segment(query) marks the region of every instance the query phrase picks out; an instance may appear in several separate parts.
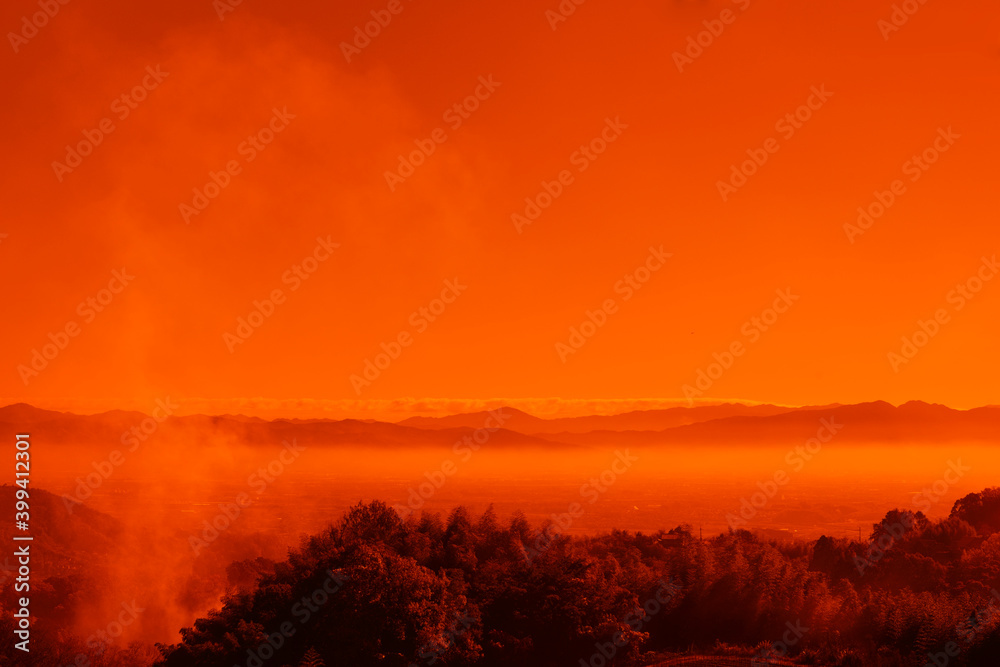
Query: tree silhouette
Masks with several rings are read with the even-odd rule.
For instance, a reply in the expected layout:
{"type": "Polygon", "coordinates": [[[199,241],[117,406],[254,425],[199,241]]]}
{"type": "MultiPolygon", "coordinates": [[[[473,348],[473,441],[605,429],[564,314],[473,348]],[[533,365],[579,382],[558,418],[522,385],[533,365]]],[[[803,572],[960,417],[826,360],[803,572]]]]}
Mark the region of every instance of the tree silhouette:
{"type": "Polygon", "coordinates": [[[1000,487],[992,487],[977,493],[971,493],[956,501],[950,515],[962,519],[970,524],[983,535],[987,536],[1000,531],[1000,487]]]}
{"type": "MultiPolygon", "coordinates": [[[[230,568],[230,576],[241,584],[218,609],[182,631],[180,644],[160,647],[163,666],[226,667],[271,659],[274,665],[344,664],[353,667],[501,667],[569,667],[581,664],[634,665],[650,650],[681,651],[692,648],[748,658],[787,636],[790,627],[809,628],[786,651],[804,664],[869,665],[922,664],[949,642],[959,642],[965,651],[953,664],[985,664],[1000,640],[1000,593],[991,593],[1000,583],[1000,534],[985,540],[959,515],[932,522],[920,513],[892,509],[873,529],[872,536],[882,540],[881,557],[860,573],[853,560],[868,553],[871,544],[823,537],[812,543],[773,543],[741,529],[701,541],[686,527],[646,534],[617,530],[593,537],[556,536],[526,559],[524,546],[538,544],[539,533],[519,513],[503,523],[491,509],[478,516],[459,506],[444,519],[434,514],[410,515],[404,520],[382,502],[354,506],[330,529],[306,539],[284,562],[245,561],[230,568]],[[272,649],[278,629],[295,608],[295,631],[272,649]]],[[[974,519],[988,504],[980,494],[960,506],[961,515],[974,519]]],[[[11,628],[11,612],[0,612],[0,631],[11,628]]]]}
{"type": "Polygon", "coordinates": [[[325,664],[320,655],[314,648],[309,648],[304,655],[302,659],[299,663],[299,667],[325,667],[325,664]]]}

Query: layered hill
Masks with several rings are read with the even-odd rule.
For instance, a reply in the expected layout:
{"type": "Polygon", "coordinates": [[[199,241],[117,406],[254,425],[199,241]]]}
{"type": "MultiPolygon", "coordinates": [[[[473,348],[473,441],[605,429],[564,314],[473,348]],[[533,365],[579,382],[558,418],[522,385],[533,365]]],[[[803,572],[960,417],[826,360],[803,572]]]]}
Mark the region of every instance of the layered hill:
{"type": "MultiPolygon", "coordinates": [[[[586,433],[594,431],[655,431],[736,416],[755,417],[771,416],[795,411],[813,409],[765,404],[749,405],[737,403],[726,403],[717,405],[669,408],[665,409],[631,411],[614,415],[595,415],[547,419],[539,418],[514,408],[504,407],[500,412],[509,418],[504,423],[505,427],[519,432],[534,434],[586,433]]],[[[438,417],[413,417],[397,422],[401,425],[435,429],[480,425],[491,413],[486,411],[438,417]]]]}
{"type": "Polygon", "coordinates": [[[819,434],[825,437],[832,435],[839,442],[898,444],[961,442],[1000,443],[1000,407],[990,406],[966,410],[956,410],[942,405],[913,401],[897,406],[881,401],[821,408],[804,408],[779,414],[762,416],[733,416],[655,431],[593,431],[583,434],[560,434],[552,437],[581,444],[597,444],[611,441],[622,444],[641,445],[696,444],[703,445],[754,445],[803,441],[819,434]]]}
{"type": "Polygon", "coordinates": [[[508,407],[486,412],[467,413],[438,418],[414,417],[395,423],[366,420],[282,419],[268,420],[238,415],[207,416],[203,415],[171,416],[159,423],[143,413],[115,411],[87,416],[44,410],[21,403],[0,408],[0,427],[11,433],[29,430],[35,440],[56,445],[126,445],[135,434],[152,429],[169,439],[178,438],[193,444],[227,442],[246,445],[272,445],[294,440],[305,446],[357,446],[378,448],[449,447],[463,439],[475,437],[478,429],[489,428],[490,447],[555,449],[612,444],[643,446],[696,444],[703,446],[801,442],[816,435],[821,428],[833,433],[839,442],[886,443],[1000,442],[1000,407],[995,405],[960,411],[942,405],[913,401],[897,406],[880,401],[859,404],[797,407],[730,404],[631,412],[618,415],[545,419],[508,407]]]}
{"type": "MultiPolygon", "coordinates": [[[[92,415],[86,415],[44,410],[23,403],[0,408],[0,428],[9,433],[29,431],[34,441],[56,445],[95,444],[118,446],[129,443],[132,437],[155,432],[158,440],[183,439],[194,444],[201,442],[229,442],[248,445],[272,445],[295,439],[301,445],[356,445],[378,447],[451,446],[467,437],[474,437],[476,430],[495,423],[482,421],[475,426],[460,426],[437,429],[425,429],[384,422],[351,419],[337,420],[294,420],[284,419],[266,420],[241,416],[208,416],[202,415],[170,416],[159,422],[142,413],[114,411],[92,415]]],[[[490,447],[529,446],[561,448],[574,446],[504,428],[496,428],[489,433],[490,447]]]]}

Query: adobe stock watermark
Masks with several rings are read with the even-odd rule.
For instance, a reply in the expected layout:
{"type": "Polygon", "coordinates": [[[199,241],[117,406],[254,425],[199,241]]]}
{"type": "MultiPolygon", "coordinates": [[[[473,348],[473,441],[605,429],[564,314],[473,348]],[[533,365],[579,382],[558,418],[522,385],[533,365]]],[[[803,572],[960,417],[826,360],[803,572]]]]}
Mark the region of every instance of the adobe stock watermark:
{"type": "MultiPolygon", "coordinates": [[[[244,509],[251,506],[256,500],[246,492],[240,492],[232,502],[218,504],[219,512],[209,521],[204,519],[201,534],[190,536],[188,541],[196,557],[213,542],[238,519],[244,509]]],[[[259,498],[267,489],[289,466],[295,462],[306,448],[298,445],[294,437],[292,442],[284,441],[278,455],[267,464],[248,476],[247,485],[259,498]]]]}
{"type": "Polygon", "coordinates": [[[740,331],[748,340],[746,344],[740,339],[733,340],[729,346],[720,353],[716,352],[712,355],[715,360],[704,369],[697,368],[694,386],[686,384],[680,389],[687,400],[688,407],[694,406],[694,397],[700,397],[714,385],[733,365],[736,359],[745,353],[749,344],[756,343],[761,337],[762,333],[768,331],[778,320],[780,316],[788,311],[801,297],[792,293],[790,288],[776,290],[777,296],[770,307],[764,309],[759,316],[752,317],[741,325],[740,331]]]}
{"type": "MultiPolygon", "coordinates": [[[[956,633],[965,640],[966,644],[971,644],[981,632],[989,628],[1000,610],[997,605],[1000,600],[1000,591],[993,587],[990,592],[991,596],[987,605],[978,607],[970,616],[965,627],[960,626],[956,627],[956,633]]],[[[928,660],[923,667],[945,667],[962,652],[962,646],[956,642],[947,642],[937,653],[927,652],[928,660]]]]}
{"type": "MultiPolygon", "coordinates": [[[[609,467],[583,484],[579,491],[582,500],[586,500],[588,505],[593,505],[614,485],[620,476],[624,474],[638,461],[639,457],[631,455],[628,449],[615,451],[615,457],[609,467]]],[[[548,549],[556,539],[572,526],[574,522],[586,513],[586,507],[579,502],[573,502],[568,505],[566,512],[551,515],[552,523],[540,532],[530,546],[522,545],[523,555],[529,563],[548,549]]]]}
{"type": "MultiPolygon", "coordinates": [[[[763,509],[778,492],[779,488],[788,484],[791,478],[784,469],[778,469],[773,474],[771,479],[757,482],[758,491],[753,493],[749,499],[742,497],[738,516],[728,512],[725,519],[730,528],[734,530],[745,525],[763,509]]],[[[830,442],[845,425],[837,423],[834,416],[821,418],[815,436],[806,440],[804,444],[797,446],[786,453],[784,460],[797,473],[803,469],[805,464],[820,453],[824,444],[830,442]]]]}
{"type": "MultiPolygon", "coordinates": [[[[660,588],[637,608],[629,612],[622,620],[632,631],[639,632],[657,615],[670,604],[675,597],[683,590],[682,586],[673,582],[671,576],[668,582],[660,581],[660,588]]],[[[604,667],[613,661],[619,650],[626,647],[629,642],[629,638],[624,636],[622,631],[618,631],[613,636],[611,641],[603,643],[599,642],[595,643],[595,651],[588,660],[580,659],[580,667],[604,667]]]]}
{"type": "MultiPolygon", "coordinates": [[[[619,305],[615,297],[604,299],[599,309],[585,311],[586,318],[577,326],[570,326],[567,343],[560,341],[555,342],[555,349],[563,364],[567,363],[569,356],[578,352],[607,322],[609,317],[618,312],[619,305]]],[[[650,246],[649,254],[643,263],[616,282],[613,287],[614,293],[622,295],[622,303],[626,302],[651,279],[653,274],[663,268],[667,259],[672,257],[672,253],[665,253],[661,244],[658,249],[650,246]]]]}
{"type": "MultiPolygon", "coordinates": [[[[266,299],[253,301],[253,308],[245,318],[241,316],[236,318],[236,327],[233,334],[227,331],[222,334],[223,341],[231,354],[235,352],[236,346],[245,343],[276,311],[277,307],[286,303],[286,293],[280,288],[273,288],[266,299]]],[[[317,244],[309,254],[299,262],[294,264],[281,275],[282,284],[289,285],[289,292],[295,292],[300,288],[304,281],[309,279],[340,245],[331,241],[331,236],[317,238],[317,244]]]]}
{"type": "MultiPolygon", "coordinates": [[[[865,570],[877,564],[893,546],[917,525],[917,517],[912,511],[897,512],[898,519],[883,527],[879,534],[871,536],[864,559],[854,554],[853,560],[860,576],[864,576],[865,570]]],[[[912,499],[913,506],[922,512],[926,512],[943,499],[946,495],[972,468],[961,463],[961,459],[954,461],[949,460],[943,476],[924,489],[912,499]]]]}
{"type": "MultiPolygon", "coordinates": [[[[428,471],[423,474],[426,479],[415,488],[409,487],[406,506],[394,505],[393,507],[402,517],[419,509],[443,487],[447,480],[458,472],[460,466],[453,459],[445,459],[437,470],[428,471]]],[[[467,463],[477,451],[488,442],[490,436],[502,427],[510,416],[503,413],[503,408],[489,411],[482,427],[478,428],[470,435],[466,435],[454,443],[452,450],[455,455],[460,457],[460,463],[467,463]]]]}
{"type": "MultiPolygon", "coordinates": [[[[850,243],[854,243],[856,237],[862,235],[895,204],[898,198],[907,192],[906,184],[900,179],[896,179],[890,185],[887,191],[873,191],[874,200],[866,206],[857,208],[858,216],[855,225],[846,222],[843,227],[850,243]]],[[[902,172],[912,182],[916,182],[939,160],[941,155],[949,150],[962,135],[955,134],[950,125],[947,130],[938,127],[938,135],[930,146],[918,155],[914,155],[902,165],[902,172]]]]}
{"type": "MultiPolygon", "coordinates": [[[[951,321],[951,315],[946,307],[940,307],[934,311],[933,316],[926,320],[918,319],[913,334],[900,337],[902,344],[898,352],[894,350],[887,353],[888,361],[894,372],[898,373],[903,365],[910,363],[916,356],[940,331],[942,326],[951,321]]],[[[995,254],[990,258],[982,257],[980,265],[976,273],[964,281],[957,284],[946,295],[945,299],[955,312],[959,312],[984,288],[985,284],[993,279],[1000,270],[995,254]]]]}
{"type": "MultiPolygon", "coordinates": [[[[703,21],[705,29],[696,34],[688,36],[686,46],[683,52],[677,50],[673,54],[673,60],[679,72],[683,74],[685,66],[693,64],[706,50],[714,44],[716,39],[722,35],[728,25],[732,25],[740,15],[727,7],[721,11],[717,19],[707,19],[703,21]]],[[[741,12],[749,8],[752,0],[731,0],[733,4],[737,5],[741,12]]]]}
{"type": "Polygon", "coordinates": [[[234,12],[236,8],[241,4],[243,0],[213,0],[212,5],[220,21],[224,21],[226,14],[234,12]]]}
{"type": "MultiPolygon", "coordinates": [[[[216,199],[231,182],[233,177],[242,173],[243,166],[238,159],[231,159],[225,164],[223,169],[208,172],[209,180],[201,187],[194,187],[191,203],[181,202],[178,206],[179,213],[186,224],[190,224],[191,218],[199,215],[208,207],[212,200],[216,199]]],[[[295,114],[290,114],[285,106],[279,111],[275,106],[272,110],[272,116],[264,127],[249,136],[237,146],[236,151],[244,160],[244,164],[249,164],[274,141],[275,137],[287,128],[291,120],[296,118],[295,114]]]]}
{"type": "Polygon", "coordinates": [[[455,644],[457,639],[473,627],[476,619],[469,615],[466,609],[456,614],[455,619],[436,641],[423,644],[418,650],[418,657],[421,662],[411,662],[407,667],[419,667],[423,665],[429,666],[436,663],[448,648],[455,644]]]}
{"type": "MultiPolygon", "coordinates": [[[[436,150],[439,145],[447,141],[449,137],[443,128],[439,127],[433,130],[428,138],[413,140],[416,148],[406,155],[399,154],[397,168],[393,171],[385,170],[384,177],[391,192],[395,192],[398,185],[404,183],[436,150]]],[[[472,93],[450,107],[441,116],[452,130],[457,130],[470,118],[472,113],[479,109],[481,102],[487,101],[502,83],[494,80],[492,73],[486,77],[482,76],[478,77],[478,84],[472,93]]]]}
{"type": "Polygon", "coordinates": [[[892,5],[893,10],[888,19],[879,19],[876,25],[883,37],[884,41],[888,41],[891,34],[900,30],[909,20],[912,16],[916,14],[923,5],[926,4],[927,0],[905,0],[901,3],[892,5]]]}
{"type": "MultiPolygon", "coordinates": [[[[48,342],[43,344],[40,349],[34,347],[31,351],[31,358],[28,364],[20,364],[17,368],[18,373],[25,386],[49,366],[69,344],[70,340],[81,334],[82,326],[75,320],[69,320],[60,330],[48,333],[48,342]]],[[[116,295],[121,294],[135,277],[127,273],[124,267],[120,270],[113,270],[106,288],[100,289],[95,296],[88,297],[77,305],[76,313],[83,319],[83,324],[89,324],[114,301],[116,295]]]]}
{"type": "Polygon", "coordinates": [[[583,5],[586,0],[561,0],[555,10],[549,9],[545,11],[544,16],[554,32],[560,23],[565,22],[569,17],[575,13],[577,7],[583,5]]]}
{"type": "Polygon", "coordinates": [[[412,345],[416,336],[422,333],[446,311],[448,305],[453,303],[469,287],[460,283],[458,276],[452,280],[446,279],[439,298],[432,299],[428,304],[411,313],[407,322],[416,330],[412,333],[407,329],[401,330],[389,343],[381,342],[380,347],[382,351],[376,354],[373,360],[366,357],[364,361],[364,368],[360,374],[352,374],[349,379],[356,395],[360,395],[363,388],[370,386],[386,370],[391,366],[392,362],[400,357],[403,349],[412,345]]]}
{"type": "MultiPolygon", "coordinates": [[[[331,598],[343,588],[348,578],[341,572],[336,572],[326,569],[327,579],[309,595],[304,596],[291,607],[288,613],[296,619],[301,627],[305,627],[317,612],[328,603],[331,598]]],[[[262,667],[265,662],[273,657],[284,645],[286,641],[295,635],[298,629],[291,621],[286,620],[280,624],[276,632],[268,634],[265,641],[260,644],[254,649],[247,649],[247,658],[244,664],[247,667],[262,667]]]]}
{"type": "MultiPolygon", "coordinates": [[[[542,211],[548,208],[563,193],[565,188],[574,182],[575,178],[569,168],[558,172],[556,179],[549,181],[541,180],[541,188],[535,196],[525,198],[525,207],[522,213],[517,212],[511,213],[511,220],[517,232],[521,234],[524,227],[531,224],[540,217],[542,211]]],[[[569,157],[570,164],[576,167],[579,173],[583,172],[601,155],[607,150],[609,144],[617,140],[628,126],[620,121],[620,117],[616,116],[614,120],[607,116],[604,126],[598,134],[586,144],[582,144],[569,157]]]]}
{"type": "Polygon", "coordinates": [[[786,626],[787,630],[783,633],[781,640],[772,643],[757,654],[751,658],[751,667],[770,667],[770,660],[785,658],[788,654],[790,648],[794,647],[809,630],[809,628],[803,625],[798,618],[794,623],[790,622],[786,622],[786,626]]]}
{"type": "MultiPolygon", "coordinates": [[[[73,509],[91,497],[94,491],[101,487],[105,481],[111,477],[115,470],[125,463],[126,457],[121,450],[116,449],[111,452],[105,460],[92,462],[93,472],[75,479],[76,484],[72,495],[65,494],[61,497],[68,513],[72,513],[73,509]]],[[[157,399],[151,415],[121,434],[120,440],[122,444],[129,446],[128,452],[133,453],[158,430],[159,426],[180,407],[167,396],[165,399],[157,399]]]]}
{"type": "Polygon", "coordinates": [[[359,55],[371,44],[371,40],[379,36],[383,29],[387,28],[392,21],[393,17],[402,13],[405,8],[401,0],[389,0],[385,9],[379,9],[370,11],[373,20],[368,21],[362,25],[355,26],[351,42],[341,41],[339,45],[347,63],[351,62],[352,57],[359,55]]]}
{"type": "Polygon", "coordinates": [[[930,510],[932,506],[941,501],[944,497],[972,468],[961,463],[961,458],[954,461],[948,460],[948,465],[941,477],[929,486],[922,489],[920,493],[915,496],[912,501],[915,507],[925,512],[930,510]]]}
{"type": "Polygon", "coordinates": [[[38,0],[37,4],[42,10],[32,14],[30,18],[26,15],[22,17],[21,24],[19,32],[8,32],[8,38],[15,54],[19,53],[20,48],[37,35],[39,30],[47,25],[50,19],[54,18],[59,12],[62,6],[67,5],[70,0],[38,0]]]}
{"type": "MultiPolygon", "coordinates": [[[[110,621],[105,628],[97,631],[89,636],[85,642],[86,646],[91,649],[95,649],[100,657],[112,642],[123,634],[125,629],[136,621],[146,609],[138,606],[136,600],[132,599],[131,603],[121,603],[122,609],[114,620],[110,621]]],[[[77,655],[73,665],[89,664],[81,661],[81,657],[85,659],[88,654],[82,653],[77,655]]]]}
{"type": "MultiPolygon", "coordinates": [[[[775,137],[770,137],[763,142],[762,147],[747,149],[746,154],[750,157],[737,165],[732,163],[729,179],[717,181],[716,186],[723,202],[727,202],[731,196],[747,183],[749,178],[755,175],[763,165],[767,163],[771,155],[777,153],[782,146],[775,137]]],[[[834,93],[827,91],[824,84],[818,87],[814,86],[810,87],[811,94],[803,104],[777,121],[774,126],[784,140],[789,140],[813,117],[814,113],[822,108],[834,93]]]]}
{"type": "MultiPolygon", "coordinates": [[[[99,121],[95,128],[82,130],[83,139],[72,146],[67,144],[63,163],[55,160],[51,164],[58,182],[63,182],[64,176],[72,172],[82,164],[84,158],[92,154],[97,146],[117,128],[114,122],[109,116],[99,121]]],[[[110,109],[117,117],[120,122],[124,120],[153,92],[170,73],[161,71],[159,63],[155,69],[151,66],[147,66],[141,82],[119,96],[110,105],[110,109]]]]}

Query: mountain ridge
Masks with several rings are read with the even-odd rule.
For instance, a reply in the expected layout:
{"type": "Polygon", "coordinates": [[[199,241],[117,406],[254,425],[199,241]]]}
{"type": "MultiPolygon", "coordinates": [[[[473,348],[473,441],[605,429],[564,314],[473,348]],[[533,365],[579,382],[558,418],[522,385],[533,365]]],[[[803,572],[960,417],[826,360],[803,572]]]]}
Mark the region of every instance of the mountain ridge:
{"type": "Polygon", "coordinates": [[[279,418],[271,420],[239,415],[201,415],[169,416],[159,421],[143,413],[114,410],[92,415],[45,410],[21,402],[0,408],[0,422],[13,431],[28,430],[52,443],[97,442],[117,445],[130,432],[148,426],[151,420],[161,429],[197,441],[220,436],[249,445],[278,443],[294,438],[313,445],[357,445],[390,447],[451,445],[486,428],[493,445],[559,448],[599,445],[749,444],[810,438],[821,425],[821,419],[833,419],[845,424],[837,436],[840,441],[917,442],[945,442],[958,440],[997,441],[1000,437],[1000,407],[990,405],[961,411],[943,405],[912,400],[896,406],[884,401],[790,408],[765,404],[751,406],[735,403],[631,412],[619,414],[545,419],[511,407],[439,417],[413,417],[394,423],[367,419],[313,420],[279,418]]]}

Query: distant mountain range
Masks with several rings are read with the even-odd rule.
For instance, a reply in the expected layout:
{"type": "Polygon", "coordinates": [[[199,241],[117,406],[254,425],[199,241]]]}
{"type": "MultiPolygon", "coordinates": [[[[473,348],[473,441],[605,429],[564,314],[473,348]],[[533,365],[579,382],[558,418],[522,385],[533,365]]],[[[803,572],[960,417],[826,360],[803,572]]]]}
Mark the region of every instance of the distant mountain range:
{"type": "Polygon", "coordinates": [[[1000,443],[1000,407],[992,406],[963,411],[952,409],[942,405],[911,401],[897,407],[882,401],[826,407],[804,407],[777,414],[757,416],[732,416],[656,431],[592,431],[586,434],[556,435],[559,439],[580,444],[594,444],[612,440],[624,444],[640,445],[667,444],[764,444],[772,442],[801,442],[816,435],[820,428],[827,425],[823,435],[835,429],[837,442],[901,444],[910,443],[935,443],[961,441],[1000,443]]]}
{"type": "MultiPolygon", "coordinates": [[[[125,444],[133,428],[141,429],[144,421],[149,432],[156,426],[157,440],[181,438],[193,444],[226,441],[234,444],[271,445],[294,439],[301,445],[354,445],[379,447],[450,446],[466,437],[473,437],[476,429],[468,427],[424,429],[392,423],[351,419],[337,420],[263,419],[241,416],[170,416],[158,424],[148,415],[137,412],[113,411],[92,415],[83,415],[45,410],[21,403],[0,408],[0,428],[9,433],[28,431],[35,442],[48,442],[54,444],[106,444],[110,446],[125,444]]],[[[535,446],[574,449],[577,445],[550,440],[502,428],[490,433],[490,446],[535,446]]]]}
{"type": "MultiPolygon", "coordinates": [[[[837,442],[894,443],[930,443],[956,441],[1000,442],[1000,405],[959,411],[942,405],[913,401],[897,406],[880,401],[859,404],[794,407],[734,403],[630,412],[617,415],[543,419],[509,407],[488,411],[453,415],[439,418],[413,417],[394,423],[367,420],[279,419],[271,420],[242,416],[172,416],[155,425],[158,431],[196,443],[222,439],[245,444],[273,444],[294,438],[304,445],[354,445],[375,447],[450,446],[482,428],[495,426],[498,417],[503,418],[503,426],[490,432],[491,447],[571,448],[610,443],[637,446],[697,444],[702,445],[727,445],[799,442],[814,436],[825,420],[837,426],[837,442]]],[[[0,408],[0,424],[8,434],[28,430],[35,440],[61,444],[119,444],[131,428],[153,427],[149,416],[138,412],[113,411],[87,416],[41,409],[21,403],[0,408]]]]}
{"type": "MultiPolygon", "coordinates": [[[[522,433],[547,434],[575,433],[580,434],[596,431],[659,431],[686,425],[737,416],[758,417],[777,415],[804,409],[822,409],[788,407],[765,404],[749,405],[734,403],[726,403],[719,405],[669,408],[665,409],[633,411],[622,414],[543,419],[513,408],[505,407],[502,414],[509,417],[503,426],[522,433]]],[[[399,422],[403,425],[430,429],[464,427],[479,428],[491,413],[483,411],[437,418],[425,417],[412,417],[399,422]]],[[[834,405],[822,408],[838,407],[834,405]]]]}

